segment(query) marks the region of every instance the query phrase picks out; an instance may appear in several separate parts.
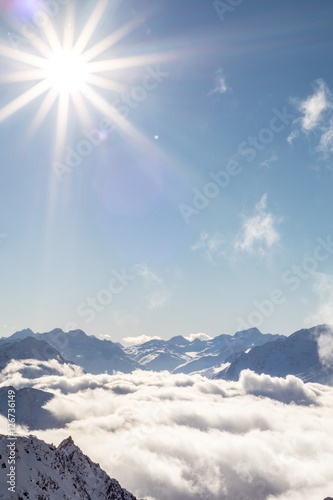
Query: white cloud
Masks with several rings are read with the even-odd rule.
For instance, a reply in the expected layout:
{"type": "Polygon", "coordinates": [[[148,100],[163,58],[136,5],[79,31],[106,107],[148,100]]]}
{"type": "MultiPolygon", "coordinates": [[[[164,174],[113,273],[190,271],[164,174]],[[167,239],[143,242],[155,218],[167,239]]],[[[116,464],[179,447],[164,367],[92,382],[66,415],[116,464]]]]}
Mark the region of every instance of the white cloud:
{"type": "Polygon", "coordinates": [[[325,155],[330,154],[328,153],[333,153],[333,117],[328,124],[320,139],[320,142],[317,148],[317,150],[321,152],[325,155]]]}
{"type": "Polygon", "coordinates": [[[247,369],[242,372],[239,380],[244,389],[246,394],[251,394],[271,398],[288,404],[293,402],[297,404],[312,404],[316,402],[317,396],[316,392],[303,383],[303,381],[292,375],[288,375],[285,379],[277,377],[272,377],[268,375],[264,374],[259,375],[247,369]]]}
{"type": "Polygon", "coordinates": [[[143,278],[144,286],[147,292],[145,296],[147,303],[148,309],[156,309],[164,306],[172,294],[171,290],[168,289],[164,283],[163,279],[161,278],[155,273],[145,264],[141,264],[135,266],[136,271],[139,276],[143,278]]]}
{"type": "Polygon", "coordinates": [[[265,194],[257,204],[253,215],[245,219],[243,225],[242,234],[235,244],[235,249],[245,252],[252,253],[256,252],[262,255],[266,255],[269,250],[280,241],[280,236],[276,229],[276,225],[281,221],[271,213],[267,212],[267,195],[265,194]]]}
{"type": "Polygon", "coordinates": [[[214,94],[223,94],[230,90],[229,86],[227,85],[225,77],[224,77],[221,69],[218,69],[216,73],[214,85],[214,88],[210,91],[208,95],[210,96],[214,94]]]}
{"type": "Polygon", "coordinates": [[[276,162],[278,160],[278,156],[276,154],[272,154],[271,157],[261,162],[260,165],[261,168],[267,168],[267,169],[271,168],[273,162],[276,162]]]}
{"type": "MultiPolygon", "coordinates": [[[[82,451],[139,498],[148,498],[162,500],[221,500],[240,499],[255,500],[261,499],[278,500],[323,499],[333,491],[333,479],[331,467],[333,456],[332,417],[333,413],[333,387],[305,383],[293,376],[284,379],[256,374],[248,370],[242,372],[239,383],[220,380],[209,380],[199,375],[172,374],[138,371],[132,374],[94,375],[77,372],[67,376],[65,367],[58,367],[62,375],[47,375],[31,380],[24,377],[24,366],[15,365],[21,376],[20,383],[39,389],[51,391],[56,396],[44,406],[55,416],[68,422],[64,429],[32,430],[36,436],[56,445],[70,434],[82,451]]],[[[7,421],[0,418],[0,431],[7,433],[7,421]]],[[[17,376],[12,365],[11,375],[17,376]]],[[[1,386],[9,383],[7,377],[1,386]]]]}
{"type": "MultiPolygon", "coordinates": [[[[237,499],[256,500],[261,499],[278,500],[323,499],[333,491],[333,479],[331,467],[333,456],[332,416],[333,412],[333,388],[316,384],[305,384],[294,377],[281,379],[255,374],[249,371],[243,372],[239,382],[228,382],[221,380],[209,380],[201,376],[138,371],[132,374],[96,375],[78,373],[70,378],[62,376],[46,376],[26,381],[27,385],[57,393],[45,407],[55,415],[69,421],[65,429],[33,430],[35,436],[57,445],[70,434],[78,446],[108,473],[139,498],[151,498],[161,500],[224,500],[237,499]]],[[[1,431],[7,433],[7,421],[0,418],[1,431]]]]}
{"type": "Polygon", "coordinates": [[[307,324],[333,324],[333,275],[323,273],[315,272],[313,274],[314,282],[313,289],[319,300],[319,303],[315,312],[308,316],[306,320],[307,324]]]}
{"type": "Polygon", "coordinates": [[[323,114],[327,109],[331,107],[329,96],[329,91],[324,81],[320,80],[317,80],[315,85],[316,87],[314,94],[310,96],[303,101],[299,102],[298,106],[300,111],[303,115],[301,119],[301,126],[303,130],[308,132],[312,130],[318,126],[323,116],[323,114]]]}
{"type": "Polygon", "coordinates": [[[333,151],[333,101],[332,94],[324,81],[320,79],[315,82],[314,93],[303,100],[293,99],[292,101],[302,115],[294,121],[292,131],[287,140],[291,144],[302,132],[308,135],[311,131],[316,133],[316,137],[320,137],[316,150],[322,153],[326,156],[333,151]]]}
{"type": "Polygon", "coordinates": [[[138,345],[138,344],[142,344],[151,340],[161,340],[161,337],[155,336],[139,335],[141,336],[130,337],[126,337],[121,340],[125,343],[126,343],[138,345]]]}
{"type": "Polygon", "coordinates": [[[195,340],[195,339],[206,340],[210,340],[213,338],[208,335],[204,333],[192,333],[187,336],[183,337],[191,342],[195,340]]]}
{"type": "Polygon", "coordinates": [[[317,341],[318,343],[318,352],[319,358],[323,366],[327,367],[332,369],[333,365],[333,330],[320,335],[317,341]]]}
{"type": "Polygon", "coordinates": [[[224,239],[220,233],[216,233],[214,236],[210,236],[208,233],[202,232],[199,239],[191,248],[193,251],[202,250],[207,259],[212,263],[215,257],[219,257],[223,256],[224,239]]]}

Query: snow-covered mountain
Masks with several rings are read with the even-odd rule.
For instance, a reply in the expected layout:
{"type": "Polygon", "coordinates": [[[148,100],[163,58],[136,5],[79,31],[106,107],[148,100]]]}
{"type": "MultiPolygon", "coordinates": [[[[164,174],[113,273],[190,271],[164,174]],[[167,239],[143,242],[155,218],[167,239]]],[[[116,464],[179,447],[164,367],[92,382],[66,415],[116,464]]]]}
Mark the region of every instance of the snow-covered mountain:
{"type": "Polygon", "coordinates": [[[241,353],[254,346],[262,345],[270,341],[285,337],[278,335],[262,334],[256,327],[248,330],[238,332],[233,336],[225,334],[221,335],[209,340],[200,340],[198,338],[191,342],[181,336],[174,337],[167,341],[161,340],[152,340],[142,344],[129,347],[124,350],[131,358],[141,364],[147,369],[157,371],[167,370],[174,373],[191,373],[207,369],[225,362],[232,355],[241,353]]]}
{"type": "Polygon", "coordinates": [[[57,428],[63,427],[68,422],[58,417],[56,417],[42,406],[54,398],[54,394],[44,391],[27,387],[20,389],[16,389],[12,386],[0,387],[0,414],[7,418],[8,416],[8,390],[15,390],[15,397],[16,405],[15,412],[16,422],[20,425],[26,426],[31,430],[57,428]]]}
{"type": "Polygon", "coordinates": [[[201,340],[197,338],[191,342],[182,336],[176,336],[167,341],[161,340],[152,340],[140,345],[124,348],[120,345],[109,340],[101,340],[93,336],[88,336],[81,330],[77,330],[66,333],[59,329],[55,329],[50,332],[42,333],[33,333],[29,328],[15,333],[8,339],[0,339],[0,352],[5,342],[8,346],[11,341],[21,342],[29,338],[46,342],[50,346],[58,351],[64,359],[80,366],[86,371],[95,374],[106,372],[111,373],[115,370],[127,373],[139,368],[157,371],[167,370],[176,373],[191,373],[212,367],[225,362],[231,355],[243,352],[249,348],[282,337],[278,335],[262,334],[256,327],[249,330],[238,332],[234,336],[223,334],[211,340],[201,340]]]}
{"type": "Polygon", "coordinates": [[[31,337],[16,340],[12,338],[6,339],[1,339],[0,348],[0,370],[3,370],[12,359],[18,360],[21,359],[34,359],[42,361],[53,359],[57,360],[60,364],[66,363],[66,361],[55,347],[53,347],[43,340],[39,340],[35,338],[31,337]]]}
{"type": "Polygon", "coordinates": [[[14,333],[8,340],[10,341],[25,338],[32,338],[44,341],[54,348],[58,350],[65,359],[80,366],[87,372],[97,374],[106,372],[111,373],[114,371],[120,371],[125,373],[129,373],[138,368],[138,364],[128,356],[118,344],[107,340],[101,340],[94,336],[88,336],[81,330],[76,330],[66,333],[59,329],[55,329],[50,332],[42,333],[34,333],[29,329],[14,333]]]}
{"type": "Polygon", "coordinates": [[[92,462],[74,443],[70,437],[63,441],[57,448],[42,441],[33,436],[25,437],[17,437],[17,441],[9,441],[6,436],[0,435],[0,499],[11,500],[124,500],[137,500],[133,495],[121,487],[115,479],[111,479],[97,464],[92,462]],[[12,447],[12,454],[15,458],[15,479],[16,485],[15,492],[7,490],[12,486],[7,483],[11,464],[8,464],[12,447]],[[11,447],[7,447],[11,443],[15,444],[11,447]]]}
{"type": "Polygon", "coordinates": [[[308,381],[313,381],[331,384],[331,368],[320,359],[318,343],[320,339],[327,338],[321,345],[321,351],[327,345],[333,345],[332,330],[326,324],[307,330],[301,330],[288,337],[279,335],[263,334],[256,328],[238,332],[234,335],[223,334],[208,340],[195,339],[191,341],[181,336],[174,337],[169,340],[152,340],[132,347],[122,348],[120,344],[86,335],[81,329],[65,333],[59,329],[36,335],[28,329],[14,334],[8,339],[0,339],[0,370],[2,370],[11,359],[26,359],[33,358],[40,360],[57,359],[60,363],[71,362],[82,367],[85,371],[95,374],[107,372],[111,373],[115,370],[127,373],[139,368],[157,371],[167,370],[173,373],[194,373],[199,372],[209,377],[223,378],[237,381],[241,370],[248,368],[257,373],[265,373],[275,376],[283,377],[290,373],[308,381]]]}
{"type": "Polygon", "coordinates": [[[272,376],[283,377],[289,374],[295,375],[306,382],[315,382],[332,385],[333,383],[333,328],[327,325],[322,325],[308,329],[303,329],[283,339],[278,339],[260,346],[253,347],[249,352],[245,352],[236,357],[229,366],[220,371],[215,377],[230,380],[238,380],[241,371],[248,368],[259,374],[264,373],[272,376]]]}

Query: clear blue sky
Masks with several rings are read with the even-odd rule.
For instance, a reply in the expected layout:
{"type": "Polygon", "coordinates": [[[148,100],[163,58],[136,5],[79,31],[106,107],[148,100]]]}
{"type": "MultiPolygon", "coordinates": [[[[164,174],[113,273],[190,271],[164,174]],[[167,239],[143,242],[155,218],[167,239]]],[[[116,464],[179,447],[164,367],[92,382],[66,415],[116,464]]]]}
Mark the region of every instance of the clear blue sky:
{"type": "Polygon", "coordinates": [[[202,332],[212,336],[256,325],[264,332],[289,334],[305,325],[333,321],[333,199],[332,195],[333,151],[333,1],[267,0],[213,2],[204,0],[127,0],[109,1],[83,51],[88,50],[125,25],[132,24],[122,38],[92,59],[90,82],[76,59],[67,61],[67,73],[72,71],[73,88],[64,90],[60,66],[54,64],[55,41],[48,23],[47,36],[40,25],[51,20],[59,37],[75,21],[75,42],[89,19],[104,5],[93,0],[52,2],[7,0],[1,3],[0,94],[0,255],[1,311],[0,334],[6,336],[25,327],[41,332],[56,328],[81,328],[89,334],[108,335],[114,340],[142,335],[166,337],[202,332]],[[28,104],[15,100],[46,78],[24,81],[20,74],[37,70],[31,56],[43,57],[51,93],[42,93],[28,104]],[[66,18],[66,7],[77,6],[74,16],[66,18]],[[54,105],[47,110],[45,98],[54,96],[54,105]],[[100,61],[109,60],[109,70],[102,72],[100,61]],[[31,131],[43,109],[45,119],[31,131]],[[64,112],[67,98],[69,102],[68,123],[64,112]],[[43,49],[51,44],[51,57],[43,49]]]}

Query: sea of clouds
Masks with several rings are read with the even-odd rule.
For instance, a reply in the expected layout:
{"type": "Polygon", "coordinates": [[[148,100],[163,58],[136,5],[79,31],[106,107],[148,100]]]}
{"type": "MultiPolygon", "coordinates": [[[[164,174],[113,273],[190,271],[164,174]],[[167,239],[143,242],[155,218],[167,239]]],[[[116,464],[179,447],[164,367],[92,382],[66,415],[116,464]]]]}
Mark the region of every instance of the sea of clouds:
{"type": "MultiPolygon", "coordinates": [[[[311,383],[307,385],[293,375],[284,379],[255,374],[249,370],[242,372],[239,382],[207,379],[201,376],[137,371],[132,374],[98,375],[85,374],[81,369],[72,365],[61,365],[55,360],[46,362],[24,360],[11,362],[2,373],[0,386],[32,387],[54,393],[55,397],[44,406],[60,421],[67,423],[62,428],[31,431],[39,438],[57,445],[70,434],[82,451],[139,498],[155,500],[322,500],[333,493],[333,387],[311,383]]],[[[0,417],[0,433],[7,434],[6,418],[0,417]]],[[[22,427],[21,433],[30,432],[22,427]]]]}

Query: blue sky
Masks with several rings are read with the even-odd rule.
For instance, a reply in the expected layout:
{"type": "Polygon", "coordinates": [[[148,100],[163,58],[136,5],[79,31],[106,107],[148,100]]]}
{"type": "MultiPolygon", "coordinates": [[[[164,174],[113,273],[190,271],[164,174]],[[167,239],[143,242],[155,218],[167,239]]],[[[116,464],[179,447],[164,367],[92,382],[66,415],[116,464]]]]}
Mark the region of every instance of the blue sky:
{"type": "Polygon", "coordinates": [[[289,334],[302,327],[333,320],[333,228],[332,219],[333,91],[332,48],[333,6],[331,0],[282,2],[268,0],[212,2],[204,0],[167,1],[127,0],[110,2],[74,1],[1,1],[0,139],[1,143],[0,217],[1,336],[28,327],[40,332],[59,327],[64,329],[81,328],[89,334],[109,336],[114,341],[144,335],[165,338],[202,332],[210,336],[255,326],[264,332],[289,334]],[[75,88],[65,89],[53,57],[40,56],[36,39],[53,46],[51,25],[61,38],[66,26],[75,23],[75,40],[79,39],[86,22],[93,19],[99,9],[104,10],[84,49],[88,50],[131,23],[123,37],[92,60],[90,83],[85,81],[74,59],[67,63],[67,76],[73,70],[75,88]],[[46,68],[50,91],[25,104],[15,100],[41,81],[17,81],[19,72],[35,70],[31,55],[54,61],[46,68]],[[46,109],[45,95],[56,99],[52,108],[46,109]],[[39,110],[45,110],[43,121],[35,128],[39,110]],[[77,7],[71,18],[65,12],[72,7],[77,7]],[[66,98],[69,102],[67,120],[64,113],[66,98]],[[100,67],[108,60],[109,70],[100,67]]]}

